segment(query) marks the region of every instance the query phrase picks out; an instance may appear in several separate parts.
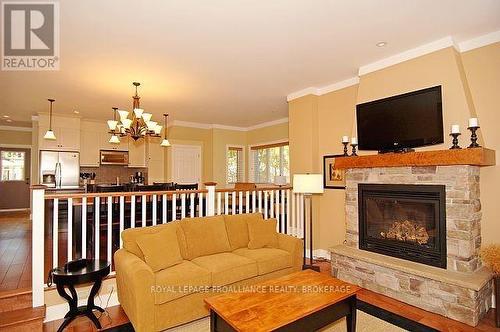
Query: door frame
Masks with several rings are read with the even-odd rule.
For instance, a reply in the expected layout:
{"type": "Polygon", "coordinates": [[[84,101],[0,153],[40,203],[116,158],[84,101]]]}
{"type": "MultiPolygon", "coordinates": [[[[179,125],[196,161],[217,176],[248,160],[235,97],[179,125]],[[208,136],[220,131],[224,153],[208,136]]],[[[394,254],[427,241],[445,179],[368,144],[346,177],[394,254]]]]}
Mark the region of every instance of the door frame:
{"type": "MultiPolygon", "coordinates": [[[[33,181],[33,152],[32,145],[14,144],[0,144],[0,148],[13,149],[29,149],[30,151],[30,170],[29,168],[30,176],[30,181],[29,185],[31,188],[33,181]]],[[[0,209],[0,212],[8,212],[23,211],[27,211],[31,210],[31,189],[30,192],[30,205],[28,208],[8,209],[0,209]]]]}
{"type": "Polygon", "coordinates": [[[175,148],[180,148],[184,147],[189,148],[196,148],[199,152],[200,156],[199,167],[200,180],[199,187],[203,184],[203,150],[201,145],[193,144],[172,144],[170,148],[171,148],[170,154],[169,155],[171,168],[170,166],[169,174],[168,175],[172,182],[176,182],[174,180],[173,168],[174,170],[174,152],[175,148]]]}

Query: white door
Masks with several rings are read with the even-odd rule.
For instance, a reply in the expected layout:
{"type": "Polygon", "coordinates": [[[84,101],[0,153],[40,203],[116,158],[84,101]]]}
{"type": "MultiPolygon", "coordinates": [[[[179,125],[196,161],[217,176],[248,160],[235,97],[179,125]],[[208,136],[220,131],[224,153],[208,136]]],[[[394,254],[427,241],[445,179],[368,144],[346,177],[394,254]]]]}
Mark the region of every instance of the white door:
{"type": "Polygon", "coordinates": [[[181,145],[173,145],[171,153],[172,159],[172,181],[181,184],[188,184],[201,183],[201,146],[181,145]]]}

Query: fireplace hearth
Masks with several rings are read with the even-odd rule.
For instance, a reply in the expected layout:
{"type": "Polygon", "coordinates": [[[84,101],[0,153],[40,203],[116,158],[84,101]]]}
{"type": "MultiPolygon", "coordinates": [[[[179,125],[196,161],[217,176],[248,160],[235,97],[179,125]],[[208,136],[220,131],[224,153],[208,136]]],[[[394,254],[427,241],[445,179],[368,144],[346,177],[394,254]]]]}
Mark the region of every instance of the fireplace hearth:
{"type": "Polygon", "coordinates": [[[361,249],[442,268],[446,268],[447,264],[446,242],[445,185],[367,184],[359,184],[358,190],[359,218],[359,245],[361,249]]]}

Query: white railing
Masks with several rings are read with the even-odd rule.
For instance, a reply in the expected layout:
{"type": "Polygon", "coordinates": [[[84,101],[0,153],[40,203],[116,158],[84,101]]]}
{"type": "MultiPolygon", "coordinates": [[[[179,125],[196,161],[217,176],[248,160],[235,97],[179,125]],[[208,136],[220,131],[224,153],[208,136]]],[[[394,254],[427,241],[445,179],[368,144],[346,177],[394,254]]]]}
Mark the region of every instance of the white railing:
{"type": "Polygon", "coordinates": [[[258,212],[263,214],[265,219],[277,218],[277,231],[303,238],[303,195],[293,193],[291,187],[268,187],[249,190],[216,189],[215,183],[205,183],[205,190],[99,193],[54,194],[46,193],[44,186],[33,186],[32,191],[33,254],[32,275],[33,307],[44,305],[45,277],[50,269],[63,265],[67,261],[78,258],[98,258],[110,261],[114,270],[113,255],[116,250],[122,247],[121,232],[126,228],[144,227],[161,224],[189,217],[196,217],[220,215],[229,215],[258,212]]]}

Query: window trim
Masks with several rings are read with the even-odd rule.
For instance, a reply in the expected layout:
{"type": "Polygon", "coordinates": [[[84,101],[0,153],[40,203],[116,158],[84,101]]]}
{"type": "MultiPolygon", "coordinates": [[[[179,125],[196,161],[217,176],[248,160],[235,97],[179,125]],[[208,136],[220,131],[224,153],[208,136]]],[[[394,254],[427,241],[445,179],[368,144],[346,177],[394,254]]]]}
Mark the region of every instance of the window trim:
{"type": "MultiPolygon", "coordinates": [[[[284,138],[278,140],[249,145],[248,148],[248,154],[249,160],[254,160],[254,154],[258,149],[262,149],[276,147],[286,146],[286,145],[290,146],[288,138],[284,138]]],[[[248,178],[254,182],[255,176],[254,163],[250,161],[249,166],[249,173],[248,178]]],[[[257,183],[260,184],[271,184],[268,182],[264,182],[266,183],[257,183]]]]}
{"type": "Polygon", "coordinates": [[[246,159],[245,154],[246,156],[246,150],[244,145],[234,144],[228,144],[226,145],[225,158],[225,181],[226,185],[233,185],[236,183],[232,182],[228,182],[228,165],[227,163],[229,151],[232,148],[237,149],[241,151],[242,158],[241,163],[243,177],[242,182],[246,182],[247,177],[246,170],[246,159]]]}

